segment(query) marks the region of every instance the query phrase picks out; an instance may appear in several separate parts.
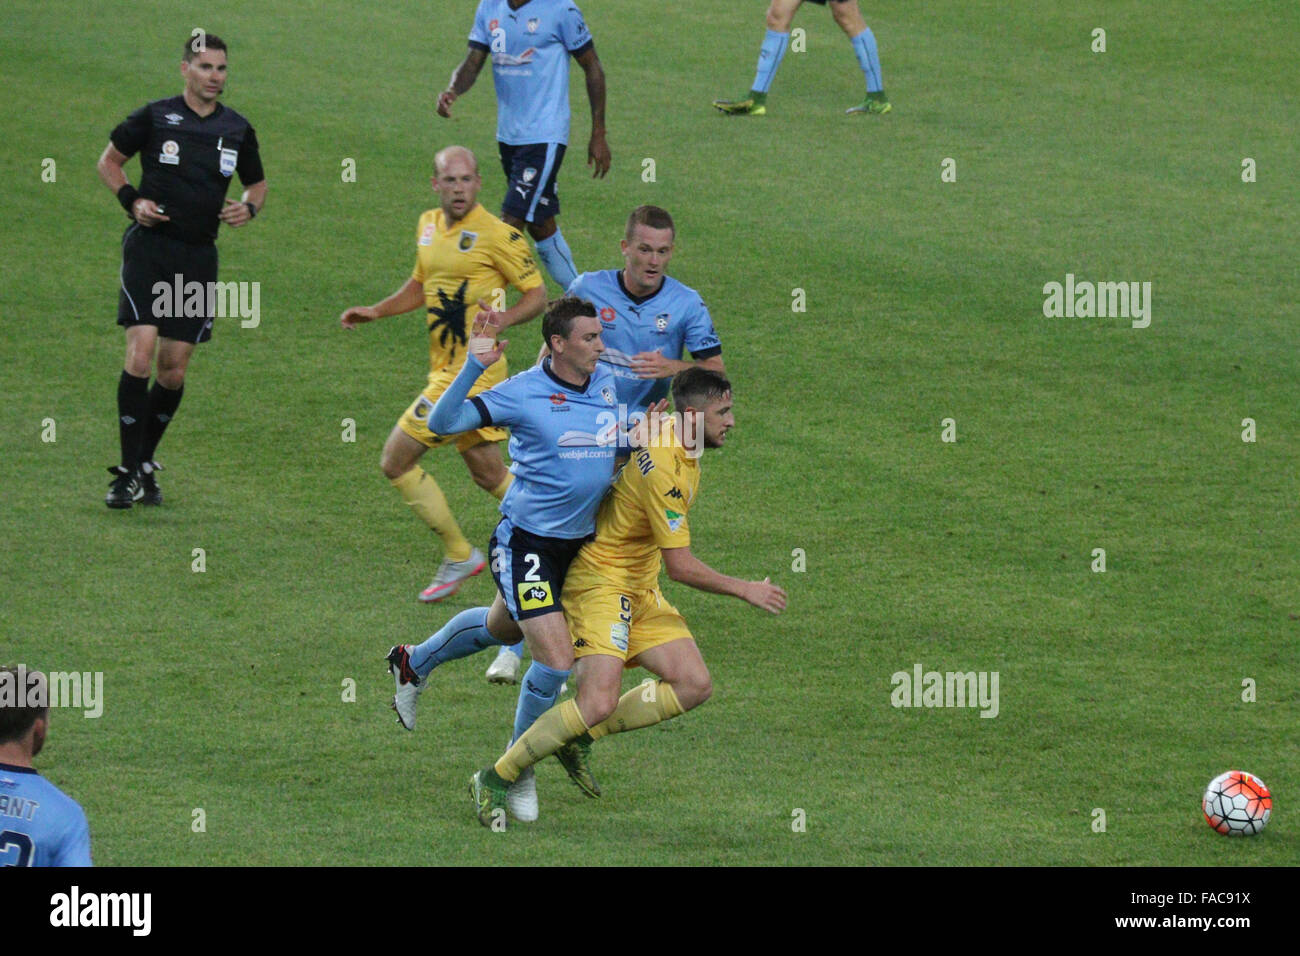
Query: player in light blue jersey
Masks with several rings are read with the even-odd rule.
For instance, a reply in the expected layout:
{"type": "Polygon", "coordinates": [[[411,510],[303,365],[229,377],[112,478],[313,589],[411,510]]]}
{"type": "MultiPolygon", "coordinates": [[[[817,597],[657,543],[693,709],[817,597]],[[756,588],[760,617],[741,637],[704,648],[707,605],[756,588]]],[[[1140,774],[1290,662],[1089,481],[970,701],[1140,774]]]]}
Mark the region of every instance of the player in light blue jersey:
{"type": "Polygon", "coordinates": [[[43,749],[49,725],[48,683],[44,674],[21,667],[0,669],[0,866],[50,866],[91,867],[89,828],[82,807],[35,771],[32,759],[43,749]]]}
{"type": "MultiPolygon", "coordinates": [[[[569,288],[568,293],[592,302],[598,308],[604,351],[598,360],[614,374],[622,418],[632,420],[653,402],[665,397],[672,376],[694,364],[725,375],[719,337],[700,294],[665,274],[675,243],[675,226],[667,210],[644,204],[631,212],[620,247],[626,264],[623,269],[581,274],[569,288]],[[692,361],[683,360],[688,351],[692,361]]],[[[522,643],[503,646],[487,669],[486,678],[491,683],[515,683],[522,668],[522,643]]]]}
{"type": "Polygon", "coordinates": [[[573,0],[480,0],[469,38],[467,55],[451,76],[448,88],[439,95],[437,113],[449,118],[453,102],[472,87],[486,59],[491,56],[498,104],[497,140],[507,187],[501,218],[510,225],[527,230],[536,243],[537,255],[553,280],[566,290],[578,273],[572,255],[555,221],[560,209],[555,183],[566,150],[569,133],[568,59],[571,55],[584,70],[593,124],[588,147],[588,165],[593,167],[593,177],[604,178],[612,163],[605,130],[605,76],[583,17],[573,0]]]}
{"type": "MultiPolygon", "coordinates": [[[[494,645],[526,641],[534,659],[522,681],[512,741],[554,703],[573,665],[574,655],[561,604],[563,582],[571,561],[594,532],[596,511],[612,480],[620,426],[614,378],[598,361],[603,350],[600,323],[593,304],[567,295],[553,303],[543,318],[543,336],[552,353],[543,362],[466,401],[468,390],[481,373],[504,353],[506,342],[493,343],[494,313],[485,309],[475,321],[464,368],[435,404],[427,422],[438,434],[452,434],[490,424],[509,427],[513,482],[500,507],[503,516],[490,541],[491,570],[499,591],[491,607],[462,611],[422,645],[396,645],[387,658],[397,684],[393,705],[404,728],[414,728],[417,699],[434,667],[494,645]]],[[[537,815],[535,778],[522,775],[511,790],[510,809],[519,820],[534,820],[537,815]]]]}

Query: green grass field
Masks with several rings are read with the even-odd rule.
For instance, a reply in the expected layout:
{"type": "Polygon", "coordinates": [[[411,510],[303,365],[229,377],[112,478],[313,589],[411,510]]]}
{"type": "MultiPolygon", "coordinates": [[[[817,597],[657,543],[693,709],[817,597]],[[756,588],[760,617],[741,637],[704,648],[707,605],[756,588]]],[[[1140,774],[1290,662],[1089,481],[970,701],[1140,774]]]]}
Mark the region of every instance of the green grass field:
{"type": "MultiPolygon", "coordinates": [[[[573,68],[574,135],[560,182],[565,233],[581,269],[614,268],[625,215],[642,201],[668,207],[680,230],[672,274],[702,291],[719,326],[739,422],[724,451],[709,454],[692,522],[696,555],[732,575],[773,578],[791,593],[783,617],[667,583],[714,672],[714,699],[682,719],[597,745],[602,800],[586,801],[552,760],[538,768],[542,820],[493,835],[474,821],[464,784],[507,738],[516,692],[484,682],[485,654],[439,670],[412,735],[393,723],[383,656],[391,643],[422,640],[457,610],[492,599],[486,573],[441,607],[416,603],[442,555],[377,469],[382,441],[428,371],[423,319],[416,313],[343,334],[338,313],[380,299],[405,281],[435,148],[458,141],[485,160],[484,204],[495,211],[503,190],[495,155],[495,99],[486,73],[445,122],[433,102],[463,54],[473,3],[210,3],[201,22],[178,2],[135,2],[110,16],[64,0],[9,4],[0,73],[11,106],[4,121],[2,438],[8,501],[0,659],[104,675],[104,716],[57,711],[39,769],[85,806],[97,864],[900,864],[1297,865],[1300,788],[1300,433],[1297,428],[1297,63],[1282,39],[1300,30],[1300,12],[1289,2],[866,3],[895,112],[846,118],[863,80],[827,10],[805,6],[806,52],[788,53],[763,118],[721,118],[708,102],[746,89],[762,35],[764,3],[584,2],[609,83],[610,178],[593,182],[583,167],[589,115],[579,69],[573,68]],[[123,344],[114,322],[122,215],[93,168],[114,124],[144,101],[180,93],[177,47],[199,25],[231,43],[229,102],[256,124],[271,191],[263,217],[221,238],[222,279],[261,283],[261,326],[226,320],[192,362],[184,405],[160,448],[165,506],[112,513],[101,502],[117,452],[114,397],[123,344]],[[1197,805],[1206,781],[1230,767],[1257,772],[1274,790],[1274,818],[1260,839],[1230,842],[1207,829],[1197,805]],[[999,672],[999,712],[891,707],[891,674],[924,670],[999,672]],[[1153,283],[1149,328],[1118,318],[1045,318],[1043,286],[1077,279],[1153,283]],[[1095,27],[1106,29],[1107,52],[1091,52],[1095,27]]],[[[470,537],[482,547],[497,519],[493,505],[446,450],[425,457],[470,537]]],[[[541,338],[538,326],[512,335],[511,367],[528,364],[541,338]]]]}

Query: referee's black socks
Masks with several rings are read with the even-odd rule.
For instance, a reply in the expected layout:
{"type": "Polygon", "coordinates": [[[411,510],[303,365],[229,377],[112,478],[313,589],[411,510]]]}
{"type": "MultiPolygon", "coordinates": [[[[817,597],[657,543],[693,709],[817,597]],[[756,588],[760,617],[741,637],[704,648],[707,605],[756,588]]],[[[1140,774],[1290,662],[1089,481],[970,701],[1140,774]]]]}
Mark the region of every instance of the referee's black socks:
{"type": "Polygon", "coordinates": [[[144,434],[139,453],[139,461],[152,461],[156,449],[168,424],[174,415],[182,399],[184,388],[183,384],[175,390],[165,388],[155,381],[148,394],[148,415],[146,420],[144,434]]]}
{"type": "Polygon", "coordinates": [[[121,452],[121,465],[130,470],[137,470],[140,460],[141,443],[144,437],[146,419],[149,413],[150,399],[148,391],[148,378],[136,377],[123,370],[118,384],[117,399],[119,418],[119,433],[121,452]]]}

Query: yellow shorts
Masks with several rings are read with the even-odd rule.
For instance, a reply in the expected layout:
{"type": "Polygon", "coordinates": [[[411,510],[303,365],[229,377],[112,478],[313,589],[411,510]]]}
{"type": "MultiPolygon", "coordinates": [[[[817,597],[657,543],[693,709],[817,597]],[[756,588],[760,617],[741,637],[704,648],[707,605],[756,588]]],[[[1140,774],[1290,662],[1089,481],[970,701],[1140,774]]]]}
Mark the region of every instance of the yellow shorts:
{"type": "MultiPolygon", "coordinates": [[[[506,440],[509,436],[507,430],[493,426],[469,431],[455,435],[445,436],[432,432],[427,426],[427,418],[433,406],[455,377],[455,373],[444,370],[431,377],[430,383],[412,403],[398,420],[398,427],[405,433],[429,448],[435,448],[454,441],[458,451],[462,452],[484,442],[498,442],[506,440]]],[[[505,361],[499,361],[482,375],[469,392],[469,398],[505,380],[505,361]]]]}
{"type": "Polygon", "coordinates": [[[561,598],[576,658],[599,654],[619,657],[625,661],[634,661],[638,655],[654,647],[679,639],[693,637],[686,623],[676,608],[666,600],[658,589],[628,589],[609,584],[592,584],[574,581],[571,576],[567,581],[561,598]]]}

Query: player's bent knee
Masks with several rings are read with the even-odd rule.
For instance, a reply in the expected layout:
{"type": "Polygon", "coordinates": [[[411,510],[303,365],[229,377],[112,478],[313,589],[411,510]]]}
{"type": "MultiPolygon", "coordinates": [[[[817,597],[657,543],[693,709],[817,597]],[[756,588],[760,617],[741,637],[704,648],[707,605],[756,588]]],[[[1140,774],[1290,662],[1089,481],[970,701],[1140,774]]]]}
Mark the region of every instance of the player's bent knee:
{"type": "Polygon", "coordinates": [[[555,221],[554,217],[539,223],[530,223],[527,228],[529,235],[536,241],[544,240],[554,235],[558,228],[555,221]]]}
{"type": "Polygon", "coordinates": [[[181,388],[184,384],[185,372],[185,367],[178,368],[159,368],[157,375],[157,382],[164,388],[171,390],[176,390],[181,388]]]}
{"type": "Polygon", "coordinates": [[[580,686],[577,696],[577,702],[581,715],[590,728],[604,721],[612,714],[617,707],[619,697],[618,688],[593,687],[586,689],[580,686]]]}
{"type": "Polygon", "coordinates": [[[712,694],[712,686],[710,674],[706,670],[701,673],[688,675],[685,679],[673,683],[673,689],[683,709],[687,711],[699,706],[709,699],[712,694]]]}

